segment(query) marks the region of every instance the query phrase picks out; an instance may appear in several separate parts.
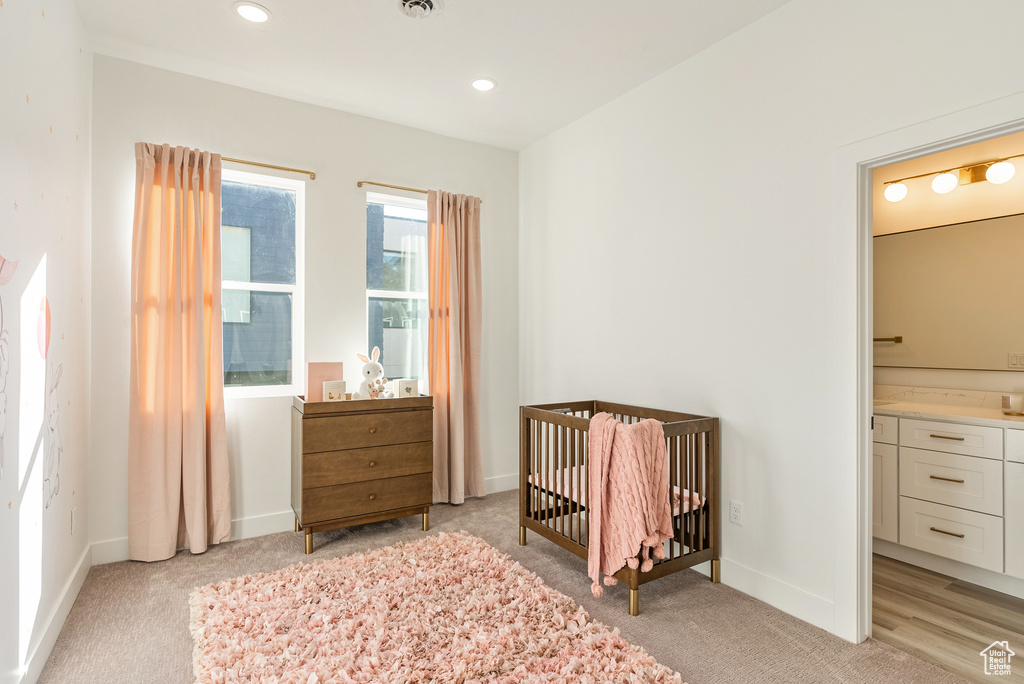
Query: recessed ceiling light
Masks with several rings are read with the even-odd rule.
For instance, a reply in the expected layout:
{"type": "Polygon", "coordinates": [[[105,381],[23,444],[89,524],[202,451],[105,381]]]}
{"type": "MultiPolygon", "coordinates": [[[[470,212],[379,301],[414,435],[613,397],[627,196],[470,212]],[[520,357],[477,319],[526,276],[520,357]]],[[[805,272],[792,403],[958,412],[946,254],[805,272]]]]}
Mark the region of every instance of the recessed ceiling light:
{"type": "Polygon", "coordinates": [[[492,90],[495,86],[495,82],[488,78],[483,78],[472,81],[472,87],[479,91],[487,91],[492,90]]]}
{"type": "Polygon", "coordinates": [[[239,15],[250,22],[261,23],[266,22],[270,17],[270,12],[263,6],[252,2],[244,1],[235,2],[233,6],[239,15]]]}

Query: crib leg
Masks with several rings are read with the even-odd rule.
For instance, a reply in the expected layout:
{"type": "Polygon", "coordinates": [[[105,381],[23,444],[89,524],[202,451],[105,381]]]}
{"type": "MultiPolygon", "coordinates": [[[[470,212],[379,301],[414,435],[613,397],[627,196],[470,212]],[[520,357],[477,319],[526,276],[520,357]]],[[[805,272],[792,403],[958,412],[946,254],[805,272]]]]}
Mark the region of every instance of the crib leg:
{"type": "Polygon", "coordinates": [[[711,562],[711,579],[713,583],[720,583],[720,559],[713,559],[711,562]]]}
{"type": "Polygon", "coordinates": [[[629,588],[629,614],[632,616],[639,616],[639,589],[629,588]]]}
{"type": "Polygon", "coordinates": [[[520,524],[519,531],[519,546],[526,546],[526,527],[520,524]]]}

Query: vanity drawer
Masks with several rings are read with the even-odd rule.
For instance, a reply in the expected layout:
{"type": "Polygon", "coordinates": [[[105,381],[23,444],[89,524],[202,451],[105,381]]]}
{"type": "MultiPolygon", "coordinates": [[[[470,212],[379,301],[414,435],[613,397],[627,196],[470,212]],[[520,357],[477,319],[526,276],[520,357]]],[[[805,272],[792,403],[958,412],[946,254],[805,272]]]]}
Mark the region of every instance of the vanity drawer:
{"type": "Polygon", "coordinates": [[[1003,518],[904,497],[900,498],[900,544],[996,572],[1003,573],[1003,518]]]}
{"type": "Polygon", "coordinates": [[[950,453],[955,453],[984,458],[1002,460],[1003,456],[1003,429],[999,428],[912,419],[901,419],[899,430],[899,445],[950,453]]]}
{"type": "Polygon", "coordinates": [[[1006,460],[1024,464],[1024,430],[1011,428],[1006,430],[1006,460]]]}
{"type": "Polygon", "coordinates": [[[302,423],[302,453],[311,453],[396,444],[432,441],[432,412],[428,410],[380,412],[305,418],[302,423]]]}
{"type": "Polygon", "coordinates": [[[903,447],[899,457],[899,486],[901,495],[999,516],[1003,514],[1003,463],[995,460],[903,447]]]}
{"type": "Polygon", "coordinates": [[[894,416],[885,416],[877,414],[873,416],[874,427],[873,432],[873,441],[882,443],[893,444],[898,444],[898,429],[899,419],[894,416]]]}

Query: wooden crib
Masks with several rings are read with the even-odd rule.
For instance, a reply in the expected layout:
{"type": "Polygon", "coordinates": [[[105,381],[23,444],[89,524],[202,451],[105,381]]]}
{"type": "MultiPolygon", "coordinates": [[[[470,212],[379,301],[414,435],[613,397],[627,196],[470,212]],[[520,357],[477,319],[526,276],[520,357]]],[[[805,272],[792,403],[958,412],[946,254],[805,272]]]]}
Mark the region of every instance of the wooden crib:
{"type": "Polygon", "coordinates": [[[665,543],[665,558],[654,562],[654,567],[647,572],[625,567],[613,575],[629,587],[629,614],[639,615],[639,585],[707,561],[711,561],[711,580],[718,583],[720,576],[719,423],[718,418],[597,401],[584,401],[520,407],[520,545],[526,545],[526,530],[530,529],[586,560],[588,554],[587,499],[588,431],[591,417],[603,411],[628,424],[649,418],[661,421],[667,444],[669,491],[673,493],[673,538],[665,543]]]}

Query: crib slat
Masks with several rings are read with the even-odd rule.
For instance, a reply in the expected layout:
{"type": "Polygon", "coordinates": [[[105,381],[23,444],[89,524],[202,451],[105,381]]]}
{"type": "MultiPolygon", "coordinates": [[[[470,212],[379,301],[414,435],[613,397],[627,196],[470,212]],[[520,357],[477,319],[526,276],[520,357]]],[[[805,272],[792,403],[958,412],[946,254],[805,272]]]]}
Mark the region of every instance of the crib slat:
{"type": "MultiPolygon", "coordinates": [[[[701,493],[705,492],[704,481],[704,459],[706,454],[705,443],[705,433],[697,433],[695,436],[696,455],[695,453],[696,475],[695,479],[701,493]]],[[[696,550],[703,550],[706,546],[705,541],[704,516],[703,507],[698,507],[698,515],[695,520],[696,527],[697,545],[696,550]]]]}

